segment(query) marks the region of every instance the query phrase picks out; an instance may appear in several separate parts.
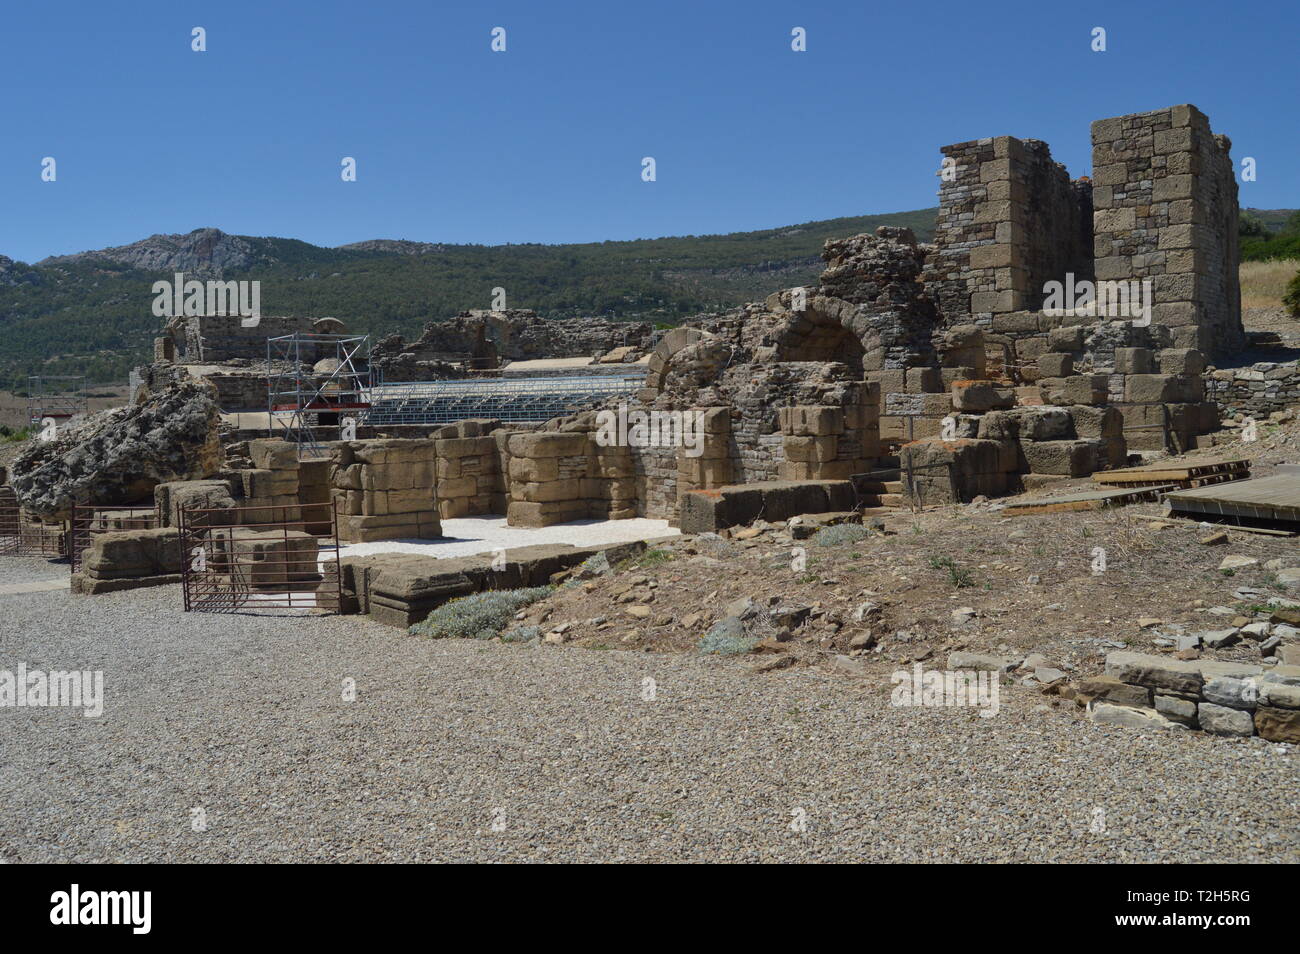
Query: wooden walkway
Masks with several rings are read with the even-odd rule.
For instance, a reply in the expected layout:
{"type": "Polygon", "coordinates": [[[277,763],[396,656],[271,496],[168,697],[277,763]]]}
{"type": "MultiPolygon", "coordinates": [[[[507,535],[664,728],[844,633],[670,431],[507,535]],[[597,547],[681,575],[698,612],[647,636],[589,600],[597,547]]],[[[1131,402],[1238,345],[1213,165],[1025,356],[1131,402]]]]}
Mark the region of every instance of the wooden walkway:
{"type": "Polygon", "coordinates": [[[1283,473],[1267,477],[1236,481],[1170,492],[1165,498],[1174,512],[1182,514],[1201,514],[1267,521],[1273,523],[1300,525],[1300,474],[1283,473]]]}
{"type": "Polygon", "coordinates": [[[1249,477],[1250,459],[1231,459],[1218,461],[1192,462],[1165,461],[1136,467],[1095,472],[1092,476],[1094,482],[1110,486],[1144,486],[1173,485],[1180,488],[1189,488],[1229,481],[1243,480],[1249,477]]]}
{"type": "Polygon", "coordinates": [[[1158,486],[1109,489],[1010,502],[1005,505],[1003,513],[1013,516],[1035,513],[1046,513],[1070,511],[1093,510],[1132,503],[1157,500],[1161,493],[1175,488],[1173,484],[1158,486]]]}

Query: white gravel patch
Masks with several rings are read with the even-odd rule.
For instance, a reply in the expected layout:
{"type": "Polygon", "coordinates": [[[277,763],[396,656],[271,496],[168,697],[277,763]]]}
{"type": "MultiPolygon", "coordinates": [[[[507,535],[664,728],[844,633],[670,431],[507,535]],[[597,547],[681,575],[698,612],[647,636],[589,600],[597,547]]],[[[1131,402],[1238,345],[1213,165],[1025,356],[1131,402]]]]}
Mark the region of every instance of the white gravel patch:
{"type": "Polygon", "coordinates": [[[628,542],[681,534],[664,520],[641,518],[622,520],[583,520],[541,528],[508,527],[504,516],[493,515],[450,519],[441,522],[444,538],[440,540],[402,540],[342,545],[339,557],[359,556],[378,553],[396,552],[420,554],[443,558],[489,553],[498,548],[510,548],[546,544],[568,544],[579,547],[628,542]]]}

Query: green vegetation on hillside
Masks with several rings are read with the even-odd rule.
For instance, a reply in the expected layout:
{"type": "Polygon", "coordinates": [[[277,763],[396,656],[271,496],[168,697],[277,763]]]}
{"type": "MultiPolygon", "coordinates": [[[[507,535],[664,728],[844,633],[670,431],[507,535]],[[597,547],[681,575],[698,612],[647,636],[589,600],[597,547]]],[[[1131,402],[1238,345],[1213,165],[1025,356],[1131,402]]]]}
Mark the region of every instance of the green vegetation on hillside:
{"type": "Polygon", "coordinates": [[[1239,222],[1240,252],[1242,261],[1273,261],[1291,259],[1300,259],[1300,211],[1292,211],[1284,217],[1280,214],[1286,210],[1265,211],[1249,209],[1242,209],[1239,222]]]}
{"type": "MultiPolygon", "coordinates": [[[[932,238],[936,209],[880,215],[841,218],[755,232],[568,245],[445,246],[423,255],[316,247],[296,240],[247,238],[257,251],[252,268],[224,273],[225,280],[261,280],[262,313],[340,317],[353,330],[378,335],[391,333],[418,334],[425,321],[491,305],[493,287],[505,287],[508,307],[532,308],[545,317],[597,316],[671,324],[702,311],[719,310],[763,297],[780,288],[812,282],[822,269],[819,253],[826,239],[870,231],[881,225],[910,226],[922,241],[932,238]]],[[[152,282],[163,276],[111,262],[84,260],[21,268],[26,280],[0,287],[0,333],[5,343],[0,360],[0,389],[14,389],[29,374],[85,374],[91,382],[124,381],[130,368],[148,359],[162,321],[152,314],[152,282]]]]}

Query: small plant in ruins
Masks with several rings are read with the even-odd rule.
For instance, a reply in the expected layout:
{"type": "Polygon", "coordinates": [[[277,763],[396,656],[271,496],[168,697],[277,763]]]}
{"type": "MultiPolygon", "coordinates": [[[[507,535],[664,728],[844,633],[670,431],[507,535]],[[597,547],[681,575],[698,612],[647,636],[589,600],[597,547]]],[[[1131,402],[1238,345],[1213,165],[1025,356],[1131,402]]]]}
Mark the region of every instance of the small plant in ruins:
{"type": "Polygon", "coordinates": [[[432,611],[425,620],[410,627],[410,634],[441,638],[463,638],[490,639],[497,636],[518,610],[545,597],[554,591],[553,585],[509,590],[485,591],[454,599],[432,611]]]}
{"type": "Polygon", "coordinates": [[[731,635],[723,633],[716,633],[712,630],[702,637],[698,646],[698,651],[702,654],[733,655],[743,655],[751,652],[759,640],[754,637],[731,635]]]}
{"type": "Polygon", "coordinates": [[[633,561],[632,565],[637,568],[651,568],[663,565],[676,559],[677,555],[671,551],[661,548],[654,548],[646,551],[633,561]]]}
{"type": "Polygon", "coordinates": [[[969,571],[959,567],[951,557],[930,557],[929,565],[934,569],[946,570],[950,581],[955,587],[960,588],[973,587],[974,583],[969,571]]]}
{"type": "Polygon", "coordinates": [[[851,524],[847,523],[826,527],[818,531],[811,539],[812,545],[826,547],[839,545],[845,543],[856,542],[871,536],[871,532],[859,524],[851,524]]]}

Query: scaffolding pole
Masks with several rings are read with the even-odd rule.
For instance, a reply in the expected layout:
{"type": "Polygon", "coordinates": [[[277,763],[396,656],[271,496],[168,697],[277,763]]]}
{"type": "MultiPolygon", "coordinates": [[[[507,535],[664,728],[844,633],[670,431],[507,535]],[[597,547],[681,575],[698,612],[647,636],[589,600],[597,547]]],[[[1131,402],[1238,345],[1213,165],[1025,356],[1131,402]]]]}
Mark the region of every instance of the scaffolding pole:
{"type": "Polygon", "coordinates": [[[359,421],[370,407],[373,380],[369,357],[369,335],[298,333],[267,338],[268,435],[298,444],[300,459],[322,458],[326,455],[316,438],[314,429],[324,423],[339,423],[341,416],[350,414],[359,421]]]}

